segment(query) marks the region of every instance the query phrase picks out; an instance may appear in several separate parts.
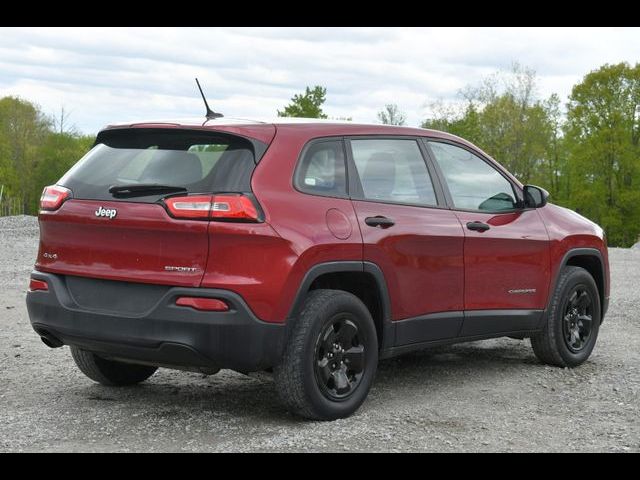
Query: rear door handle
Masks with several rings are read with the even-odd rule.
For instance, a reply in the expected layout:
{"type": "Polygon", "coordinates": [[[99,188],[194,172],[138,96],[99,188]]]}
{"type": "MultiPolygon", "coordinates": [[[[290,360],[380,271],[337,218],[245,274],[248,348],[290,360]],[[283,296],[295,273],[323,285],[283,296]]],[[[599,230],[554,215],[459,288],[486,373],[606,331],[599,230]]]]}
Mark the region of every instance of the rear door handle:
{"type": "Polygon", "coordinates": [[[396,223],[392,219],[382,216],[375,216],[373,217],[369,217],[365,218],[365,222],[368,226],[375,227],[388,228],[394,225],[396,223]]]}
{"type": "Polygon", "coordinates": [[[473,221],[475,222],[468,222],[466,225],[469,230],[483,232],[490,229],[489,225],[485,223],[477,221],[473,221]]]}

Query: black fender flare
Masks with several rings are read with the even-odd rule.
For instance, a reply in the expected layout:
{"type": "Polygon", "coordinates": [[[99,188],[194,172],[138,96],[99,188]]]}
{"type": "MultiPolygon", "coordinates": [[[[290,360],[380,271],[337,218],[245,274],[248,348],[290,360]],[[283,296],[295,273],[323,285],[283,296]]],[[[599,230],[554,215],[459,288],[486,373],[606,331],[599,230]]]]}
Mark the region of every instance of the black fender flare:
{"type": "Polygon", "coordinates": [[[375,263],[364,261],[332,261],[317,264],[311,267],[306,273],[298,289],[287,318],[287,324],[289,324],[289,320],[296,317],[300,312],[304,303],[306,295],[312,283],[322,275],[329,273],[350,272],[366,273],[371,275],[376,283],[379,295],[382,313],[382,340],[380,343],[382,351],[394,345],[395,335],[394,325],[391,319],[391,306],[390,297],[385,277],[380,267],[375,263]]]}
{"type": "Polygon", "coordinates": [[[562,270],[568,263],[571,258],[578,256],[589,256],[597,258],[600,266],[600,271],[603,283],[601,292],[599,292],[601,307],[601,322],[603,321],[608,307],[605,295],[606,289],[606,279],[604,262],[601,253],[597,248],[583,247],[569,249],[563,256],[558,269],[550,285],[547,303],[543,317],[543,321],[546,321],[547,316],[556,286],[562,270]]]}

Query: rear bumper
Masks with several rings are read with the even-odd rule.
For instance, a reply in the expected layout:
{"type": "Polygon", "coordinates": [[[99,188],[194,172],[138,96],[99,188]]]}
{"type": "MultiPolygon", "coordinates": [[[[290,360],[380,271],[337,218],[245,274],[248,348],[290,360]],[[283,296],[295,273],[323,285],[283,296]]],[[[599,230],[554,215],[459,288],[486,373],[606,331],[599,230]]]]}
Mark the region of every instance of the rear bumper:
{"type": "Polygon", "coordinates": [[[79,306],[70,293],[64,276],[34,271],[31,278],[47,281],[49,291],[36,291],[27,293],[27,307],[32,326],[39,335],[52,337],[64,344],[77,346],[114,359],[136,361],[165,366],[186,367],[227,368],[243,372],[262,370],[278,363],[281,355],[285,329],[284,325],[266,323],[257,319],[239,295],[227,290],[172,287],[148,310],[139,314],[123,314],[79,306]],[[230,310],[226,312],[207,312],[174,305],[177,296],[196,296],[223,299],[229,304],[230,310]]]}

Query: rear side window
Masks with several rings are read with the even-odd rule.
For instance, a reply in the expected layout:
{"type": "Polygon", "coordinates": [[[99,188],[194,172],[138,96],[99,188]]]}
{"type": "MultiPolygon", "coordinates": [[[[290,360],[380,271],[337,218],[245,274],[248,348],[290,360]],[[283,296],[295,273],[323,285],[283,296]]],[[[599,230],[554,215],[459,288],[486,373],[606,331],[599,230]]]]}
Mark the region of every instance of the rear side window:
{"type": "Polygon", "coordinates": [[[328,140],[311,144],[305,151],[296,171],[294,182],[296,188],[306,193],[318,195],[342,197],[346,196],[346,175],[345,158],[342,140],[328,140]]]}
{"type": "Polygon", "coordinates": [[[432,182],[423,157],[416,140],[408,139],[363,139],[361,140],[351,140],[353,158],[361,183],[365,199],[372,200],[431,206],[435,206],[437,202],[432,182]]]}
{"type": "MultiPolygon", "coordinates": [[[[161,185],[183,187],[190,193],[233,192],[251,192],[250,181],[255,165],[253,145],[245,139],[232,135],[186,130],[124,129],[103,132],[98,138],[94,147],[62,177],[58,183],[72,190],[75,199],[115,200],[108,188],[115,185],[161,185]]],[[[127,201],[152,202],[158,199],[159,195],[153,194],[128,199],[127,201]]]]}

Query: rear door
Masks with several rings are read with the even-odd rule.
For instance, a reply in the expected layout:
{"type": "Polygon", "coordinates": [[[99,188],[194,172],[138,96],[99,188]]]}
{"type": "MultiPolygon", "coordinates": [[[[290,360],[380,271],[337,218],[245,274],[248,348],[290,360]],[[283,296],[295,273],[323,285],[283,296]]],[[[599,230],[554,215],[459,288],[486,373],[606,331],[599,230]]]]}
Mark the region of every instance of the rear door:
{"type": "Polygon", "coordinates": [[[364,245],[364,260],[377,264],[382,270],[390,293],[393,320],[401,320],[396,323],[396,345],[403,345],[457,336],[462,323],[463,297],[463,232],[455,214],[444,207],[438,184],[432,181],[422,147],[416,138],[354,138],[350,138],[350,193],[362,234],[364,245]]]}
{"type": "Polygon", "coordinates": [[[454,211],[463,226],[465,238],[464,245],[465,283],[464,290],[465,322],[461,335],[477,335],[505,331],[526,330],[535,328],[547,297],[550,263],[548,235],[545,226],[536,210],[521,208],[514,184],[487,160],[463,146],[447,142],[431,141],[427,143],[444,180],[445,192],[454,211]]]}
{"type": "Polygon", "coordinates": [[[215,192],[250,192],[250,175],[255,167],[253,143],[238,136],[222,133],[176,129],[130,128],[104,131],[98,136],[95,147],[56,183],[70,190],[72,195],[56,211],[40,211],[41,240],[36,266],[40,270],[70,275],[181,286],[199,286],[202,279],[209,251],[208,218],[176,218],[164,202],[173,196],[190,196],[215,192]]]}

